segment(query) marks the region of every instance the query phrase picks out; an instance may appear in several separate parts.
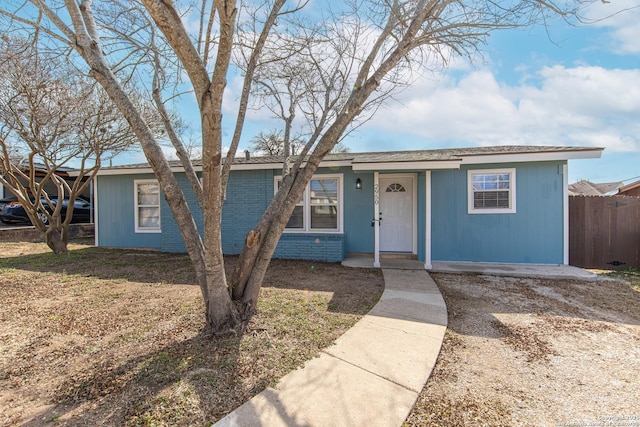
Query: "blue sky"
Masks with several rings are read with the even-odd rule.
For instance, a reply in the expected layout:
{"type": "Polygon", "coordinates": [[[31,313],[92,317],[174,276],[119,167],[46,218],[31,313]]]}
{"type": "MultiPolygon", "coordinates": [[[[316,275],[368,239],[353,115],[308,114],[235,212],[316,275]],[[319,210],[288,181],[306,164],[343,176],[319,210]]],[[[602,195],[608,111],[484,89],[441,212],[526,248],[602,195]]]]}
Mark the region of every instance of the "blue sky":
{"type": "Polygon", "coordinates": [[[492,35],[484,49],[483,56],[472,64],[456,63],[446,72],[424,78],[402,97],[402,104],[395,105],[382,112],[359,133],[351,136],[345,143],[354,151],[397,149],[417,149],[460,146],[513,144],[597,146],[606,148],[601,159],[569,161],[570,183],[582,178],[601,183],[640,177],[640,24],[640,0],[613,1],[605,4],[599,2],[585,11],[586,17],[596,20],[627,8],[635,8],[588,25],[572,26],[560,20],[551,22],[548,28],[540,27],[497,32],[492,35]]]}
{"type": "MultiPolygon", "coordinates": [[[[563,145],[605,147],[605,151],[600,159],[569,161],[569,182],[587,178],[594,182],[629,181],[640,176],[640,24],[640,0],[612,0],[607,3],[597,2],[584,12],[586,17],[597,22],[587,25],[571,26],[562,20],[550,21],[547,26],[496,32],[489,38],[481,56],[471,63],[455,59],[445,71],[425,75],[398,97],[398,102],[389,104],[364,126],[347,137],[345,144],[353,151],[381,151],[516,144],[521,145],[563,145]]],[[[239,152],[248,147],[248,141],[260,130],[270,130],[277,125],[265,120],[264,114],[254,113],[253,120],[246,126],[239,152]]],[[[237,78],[232,77],[228,85],[226,117],[233,117],[239,87],[237,78]]],[[[182,111],[186,116],[195,119],[197,115],[192,107],[182,111]]],[[[232,122],[225,129],[228,138],[232,132],[232,122]]]]}

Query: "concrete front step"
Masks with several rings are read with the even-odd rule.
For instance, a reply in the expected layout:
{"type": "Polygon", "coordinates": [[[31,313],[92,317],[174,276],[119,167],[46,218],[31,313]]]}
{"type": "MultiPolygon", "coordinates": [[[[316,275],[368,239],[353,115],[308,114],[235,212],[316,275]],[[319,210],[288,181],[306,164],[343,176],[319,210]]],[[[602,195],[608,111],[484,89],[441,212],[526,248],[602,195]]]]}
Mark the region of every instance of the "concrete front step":
{"type": "Polygon", "coordinates": [[[418,255],[409,253],[401,252],[381,252],[380,254],[380,258],[383,259],[398,259],[417,260],[417,256],[418,255]]]}

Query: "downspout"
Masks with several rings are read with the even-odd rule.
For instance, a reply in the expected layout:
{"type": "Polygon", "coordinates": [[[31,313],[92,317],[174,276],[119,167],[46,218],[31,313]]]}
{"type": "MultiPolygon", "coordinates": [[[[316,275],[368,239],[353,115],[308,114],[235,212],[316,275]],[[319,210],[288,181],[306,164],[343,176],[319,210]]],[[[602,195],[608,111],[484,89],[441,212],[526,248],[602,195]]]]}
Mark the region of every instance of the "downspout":
{"type": "Polygon", "coordinates": [[[90,210],[90,222],[91,222],[95,223],[94,212],[94,180],[92,179],[89,184],[89,191],[90,193],[89,198],[90,206],[89,204],[90,210]]]}
{"type": "Polygon", "coordinates": [[[380,217],[380,201],[379,178],[379,172],[374,172],[374,268],[380,268],[380,229],[379,231],[380,223],[379,219],[380,217]]]}
{"type": "Polygon", "coordinates": [[[432,257],[431,249],[432,250],[431,242],[432,238],[432,211],[431,188],[431,171],[426,169],[425,174],[425,267],[424,265],[425,270],[430,270],[432,267],[431,257],[432,257]]]}
{"type": "Polygon", "coordinates": [[[97,182],[98,176],[95,176],[93,180],[92,180],[90,184],[91,200],[91,205],[93,212],[94,234],[94,246],[99,247],[99,231],[98,222],[99,218],[98,209],[98,199],[97,195],[98,191],[98,187],[97,182]],[[93,187],[95,182],[95,188],[93,187]]]}
{"type": "Polygon", "coordinates": [[[568,171],[568,162],[565,162],[562,167],[563,191],[563,253],[563,261],[564,265],[569,265],[569,212],[568,171]]]}

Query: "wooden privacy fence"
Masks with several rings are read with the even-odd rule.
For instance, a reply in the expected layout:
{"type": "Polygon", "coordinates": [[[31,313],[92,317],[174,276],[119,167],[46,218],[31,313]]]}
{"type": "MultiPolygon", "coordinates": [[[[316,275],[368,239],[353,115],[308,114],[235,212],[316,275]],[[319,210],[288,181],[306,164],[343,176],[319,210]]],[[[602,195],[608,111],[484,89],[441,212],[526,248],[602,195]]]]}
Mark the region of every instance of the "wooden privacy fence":
{"type": "Polygon", "coordinates": [[[609,269],[621,270],[629,268],[640,269],[640,197],[616,196],[569,196],[569,256],[571,265],[586,268],[609,269]]]}

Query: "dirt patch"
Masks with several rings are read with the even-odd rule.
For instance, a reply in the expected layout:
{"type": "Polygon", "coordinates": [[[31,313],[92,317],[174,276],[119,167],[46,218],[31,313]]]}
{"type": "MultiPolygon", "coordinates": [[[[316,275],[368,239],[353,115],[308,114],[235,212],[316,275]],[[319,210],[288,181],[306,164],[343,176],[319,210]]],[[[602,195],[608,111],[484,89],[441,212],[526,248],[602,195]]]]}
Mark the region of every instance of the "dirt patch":
{"type": "MultiPolygon", "coordinates": [[[[258,313],[244,336],[212,340],[201,335],[204,313],[200,291],[196,285],[188,258],[182,255],[94,248],[84,244],[73,244],[69,256],[55,256],[42,244],[0,244],[0,411],[0,426],[19,425],[85,426],[90,425],[209,425],[311,358],[341,335],[374,305],[382,294],[383,280],[379,271],[344,268],[335,264],[273,260],[261,293],[258,313]]],[[[230,269],[236,260],[229,257],[227,264],[230,269]]]]}
{"type": "Polygon", "coordinates": [[[593,282],[536,280],[487,276],[432,274],[448,305],[449,323],[442,350],[435,369],[406,423],[412,426],[541,426],[578,425],[640,425],[640,290],[637,279],[623,278],[593,282]]]}

